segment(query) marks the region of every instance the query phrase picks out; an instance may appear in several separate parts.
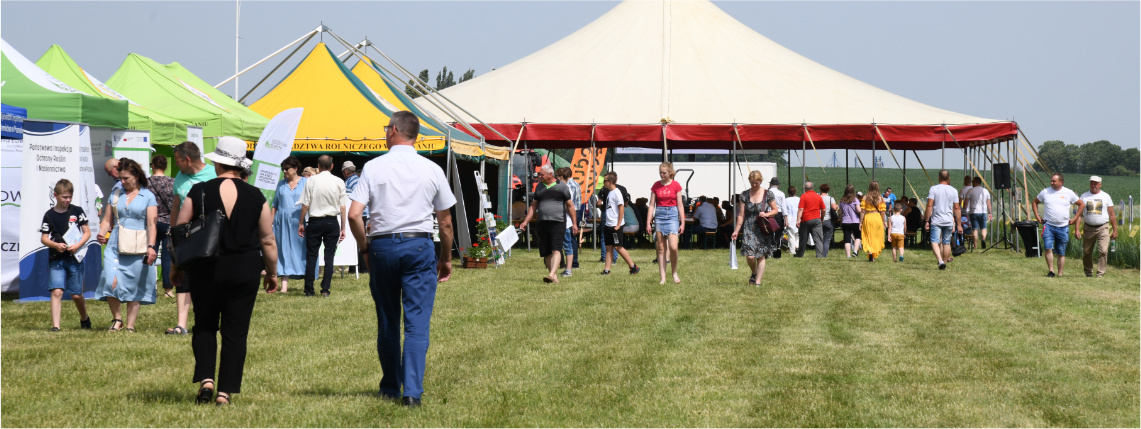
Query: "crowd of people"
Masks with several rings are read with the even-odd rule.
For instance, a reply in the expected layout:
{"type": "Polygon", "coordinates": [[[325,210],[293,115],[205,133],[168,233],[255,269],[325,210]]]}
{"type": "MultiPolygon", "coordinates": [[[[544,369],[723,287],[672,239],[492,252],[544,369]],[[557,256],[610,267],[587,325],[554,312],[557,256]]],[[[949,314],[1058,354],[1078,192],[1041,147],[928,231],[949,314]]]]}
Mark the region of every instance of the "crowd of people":
{"type": "MultiPolygon", "coordinates": [[[[378,319],[377,348],[382,370],[379,395],[411,407],[420,406],[430,321],[437,285],[451,278],[452,208],[456,201],[440,166],[417,154],[413,144],[419,132],[419,119],[408,111],[396,112],[385,130],[391,151],[366,163],[359,175],[351,161],[341,165],[345,181],[333,175],[333,158],[321,155],[314,172],[307,172],[293,156],[282,161],[283,177],[271,202],[247,180],[251,166],[242,139],[221,137],[214,151],[204,155],[189,141],[174,147],[175,178],[164,175],[167,160],[159,155],[151,160],[152,175],[148,177],[139,163],[128,158],[107,161],[106,172],[117,180],[99,217],[104,266],[94,297],[107,302],[113,318],[107,331],[135,332],[140,306],[156,302],[156,283],[177,302],[177,322],[166,334],[185,335],[192,306],[195,318],[192,342],[197,402],[225,404],[241,389],[249,325],[260,283],[268,294],[287,290],[287,276],[304,276],[304,295],[314,297],[318,248],[325,247],[321,296],[330,296],[333,253],[349,227],[362,257],[362,269],[371,268],[370,287],[378,319]],[[184,271],[172,260],[168,230],[216,212],[224,213],[218,257],[184,271]],[[156,261],[162,268],[161,284],[156,273],[156,261]],[[437,230],[441,246],[432,244],[437,230]]],[[[921,209],[916,198],[899,198],[872,180],[866,194],[847,184],[839,200],[830,195],[830,185],[805,182],[802,194],[794,186],[782,191],[777,177],[766,182],[759,170],[748,173],[749,188],[718,206],[718,199],[698,198],[691,229],[700,234],[724,232],[729,242],[737,243],[750,268],[749,284],[761,286],[767,262],[786,248],[796,257],[803,257],[810,245],[819,259],[827,257],[837,223],[842,231],[845,257],[851,258],[864,251],[873,263],[890,243],[893,261],[904,261],[904,235],[924,230],[941,271],[952,261],[951,236],[964,233],[963,208],[978,237],[986,241],[986,223],[992,219],[990,196],[977,178],[965,178],[972,186],[959,192],[949,185],[949,173],[943,170],[921,209]]],[[[662,163],[648,198],[632,202],[616,171],[607,173],[598,194],[587,201],[601,210],[603,276],[620,257],[634,276],[642,270],[627,251],[626,234],[649,234],[655,246],[660,284],[681,283],[679,241],[686,231],[686,202],[672,163],[662,163]]],[[[1084,222],[1076,236],[1083,239],[1085,275],[1104,275],[1109,241],[1118,236],[1112,198],[1101,190],[1101,177],[1090,177],[1090,191],[1078,197],[1057,173],[1032,204],[1034,217],[1046,226],[1042,237],[1049,277],[1062,276],[1070,225],[1084,222]],[[1093,248],[1101,251],[1094,269],[1093,248]]],[[[558,267],[565,266],[562,277],[570,277],[578,263],[581,192],[569,169],[556,170],[545,164],[539,171],[540,182],[519,228],[528,230],[532,218],[545,268],[544,282],[559,283],[558,267]]],[[[76,303],[82,329],[93,328],[83,296],[79,255],[91,234],[87,214],[71,203],[75,185],[63,178],[53,188],[56,204],[43,215],[41,243],[48,249],[52,331],[59,331],[64,293],[76,303]]]]}

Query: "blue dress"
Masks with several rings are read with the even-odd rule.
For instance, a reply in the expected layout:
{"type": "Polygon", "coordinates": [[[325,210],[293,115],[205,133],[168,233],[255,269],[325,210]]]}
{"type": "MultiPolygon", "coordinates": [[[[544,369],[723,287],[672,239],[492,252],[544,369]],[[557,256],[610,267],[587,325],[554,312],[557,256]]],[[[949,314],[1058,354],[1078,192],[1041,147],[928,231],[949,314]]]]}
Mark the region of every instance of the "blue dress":
{"type": "Polygon", "coordinates": [[[148,207],[157,207],[156,197],[150,190],[143,188],[128,205],[126,193],[120,195],[116,206],[119,219],[113,224],[111,235],[103,255],[103,269],[95,297],[104,302],[111,296],[123,302],[138,301],[142,304],[151,304],[155,302],[157,272],[155,266],[144,264],[145,255],[120,255],[118,251],[118,236],[120,223],[128,229],[139,230],[146,230],[146,215],[148,207]]]}
{"type": "Polygon", "coordinates": [[[273,229],[277,242],[278,253],[277,272],[278,276],[305,275],[306,239],[297,235],[300,224],[300,218],[301,206],[297,204],[305,187],[307,178],[301,177],[295,189],[290,189],[287,180],[279,180],[272,205],[276,212],[273,223],[273,229]]]}

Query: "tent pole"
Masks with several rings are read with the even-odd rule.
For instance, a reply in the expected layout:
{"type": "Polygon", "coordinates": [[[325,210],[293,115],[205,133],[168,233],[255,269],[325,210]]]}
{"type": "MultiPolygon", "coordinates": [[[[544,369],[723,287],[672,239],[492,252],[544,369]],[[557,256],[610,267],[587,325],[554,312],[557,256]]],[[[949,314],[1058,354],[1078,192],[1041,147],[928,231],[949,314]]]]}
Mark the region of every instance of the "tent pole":
{"type": "Polygon", "coordinates": [[[849,151],[848,149],[845,149],[845,188],[849,183],[850,185],[849,174],[849,162],[850,158],[849,151]]]}
{"type": "MultiPolygon", "coordinates": [[[[875,182],[875,176],[877,164],[875,140],[873,136],[872,143],[872,156],[873,166],[871,176],[871,180],[875,182]]],[[[875,125],[873,123],[873,128],[875,125]]]]}
{"type": "MultiPolygon", "coordinates": [[[[906,168],[907,155],[906,151],[903,151],[903,163],[902,167],[903,177],[903,184],[900,186],[904,187],[904,192],[906,192],[906,186],[907,182],[906,173],[907,169],[906,168]]],[[[913,190],[913,196],[918,197],[914,194],[918,193],[913,190]]]]}
{"type": "Polygon", "coordinates": [[[259,65],[288,48],[300,42],[303,45],[310,39],[319,32],[323,31],[323,26],[311,31],[259,61],[218,84],[214,85],[214,88],[218,88],[248,71],[253,68],[259,65]]]}
{"type": "Polygon", "coordinates": [[[930,185],[934,187],[934,183],[931,179],[929,174],[925,168],[924,164],[923,164],[921,159],[918,155],[914,149],[913,151],[913,155],[916,156],[917,160],[920,164],[922,170],[925,174],[925,175],[928,179],[930,185]]]}
{"type": "Polygon", "coordinates": [[[791,184],[791,161],[792,151],[791,149],[786,151],[787,158],[787,183],[791,184]]]}
{"type": "Polygon", "coordinates": [[[802,154],[800,160],[802,164],[802,181],[801,192],[803,192],[804,186],[804,182],[807,182],[806,173],[806,144],[804,140],[802,140],[802,154]]]}

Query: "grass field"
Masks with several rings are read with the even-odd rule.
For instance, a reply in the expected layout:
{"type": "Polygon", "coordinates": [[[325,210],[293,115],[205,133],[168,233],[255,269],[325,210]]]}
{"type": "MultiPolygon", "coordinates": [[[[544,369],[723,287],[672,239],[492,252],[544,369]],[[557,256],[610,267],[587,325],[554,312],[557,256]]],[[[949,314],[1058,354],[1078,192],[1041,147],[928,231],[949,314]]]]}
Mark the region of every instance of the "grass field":
{"type": "Polygon", "coordinates": [[[1047,280],[1043,261],[1006,251],[962,255],[945,271],[937,271],[931,252],[910,251],[904,263],[843,258],[838,252],[825,260],[784,258],[770,262],[763,287],[746,286],[747,269],[729,270],[725,251],[683,251],[681,285],[659,286],[649,250],[634,251],[644,273],[598,276],[602,265],[587,256],[575,276],[557,285],[544,284],[537,253],[520,251],[501,269],[461,270],[438,290],[422,409],[407,410],[376,397],[380,372],[375,349],[376,321],[365,278],[335,280],[331,299],[303,298],[297,283],[289,296],[261,294],[255,310],[243,391],[227,409],[193,405],[191,338],[162,335],[174,320],[174,303],[168,299],[142,309],[136,333],[105,333],[110,316],[104,303],[91,302],[96,331],[79,331],[74,307],[65,302],[63,333],[49,333],[48,304],[2,302],[2,406],[4,427],[139,426],[296,426],[301,427],[512,426],[1115,426],[1139,426],[1139,271],[1112,268],[1103,280],[1083,278],[1079,261],[1069,261],[1065,277],[1047,280]]]}

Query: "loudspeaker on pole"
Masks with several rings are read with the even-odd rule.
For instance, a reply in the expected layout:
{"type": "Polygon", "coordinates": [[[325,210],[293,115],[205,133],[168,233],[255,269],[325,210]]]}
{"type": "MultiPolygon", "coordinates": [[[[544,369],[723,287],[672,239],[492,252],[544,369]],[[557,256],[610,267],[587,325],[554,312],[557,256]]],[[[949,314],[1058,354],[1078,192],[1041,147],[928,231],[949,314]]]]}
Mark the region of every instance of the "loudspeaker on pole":
{"type": "Polygon", "coordinates": [[[992,166],[993,178],[995,185],[995,189],[1011,189],[1011,178],[1010,167],[1008,163],[994,163],[992,166]]]}

